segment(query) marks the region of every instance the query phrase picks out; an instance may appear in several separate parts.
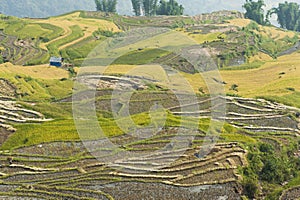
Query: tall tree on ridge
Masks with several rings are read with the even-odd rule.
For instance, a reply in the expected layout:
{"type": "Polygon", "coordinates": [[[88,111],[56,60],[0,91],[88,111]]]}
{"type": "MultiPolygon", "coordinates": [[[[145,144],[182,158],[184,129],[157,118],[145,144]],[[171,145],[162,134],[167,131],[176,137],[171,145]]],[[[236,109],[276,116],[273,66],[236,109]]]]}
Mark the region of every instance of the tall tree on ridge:
{"type": "Polygon", "coordinates": [[[158,4],[158,0],[131,0],[133,8],[133,10],[136,16],[140,16],[143,15],[148,16],[152,16],[157,14],[162,15],[182,15],[184,10],[183,6],[178,4],[176,0],[171,0],[167,1],[165,0],[161,0],[159,6],[158,4]]]}
{"type": "Polygon", "coordinates": [[[167,1],[165,0],[161,0],[160,3],[160,5],[158,7],[157,14],[160,15],[182,15],[184,10],[183,6],[178,4],[179,3],[175,0],[171,0],[167,1]]]}
{"type": "Polygon", "coordinates": [[[143,3],[144,13],[147,16],[151,16],[156,15],[157,6],[158,0],[143,0],[142,3],[143,3]]]}
{"type": "Polygon", "coordinates": [[[136,16],[141,16],[142,14],[142,5],[141,0],[131,0],[132,4],[133,10],[136,16]]]}
{"type": "Polygon", "coordinates": [[[266,23],[264,17],[264,12],[263,8],[265,5],[263,0],[259,0],[256,2],[252,0],[246,0],[246,2],[243,6],[243,7],[246,11],[245,16],[246,18],[251,19],[255,21],[259,24],[265,25],[264,24],[266,23]]]}
{"type": "Polygon", "coordinates": [[[96,8],[97,11],[108,12],[116,12],[116,10],[117,0],[95,0],[96,8]]]}
{"type": "Polygon", "coordinates": [[[277,20],[281,27],[286,29],[296,31],[300,31],[300,8],[299,4],[292,2],[289,3],[287,2],[283,3],[279,3],[279,6],[276,8],[271,9],[269,12],[269,16],[273,15],[271,14],[276,14],[277,16],[277,20]]]}

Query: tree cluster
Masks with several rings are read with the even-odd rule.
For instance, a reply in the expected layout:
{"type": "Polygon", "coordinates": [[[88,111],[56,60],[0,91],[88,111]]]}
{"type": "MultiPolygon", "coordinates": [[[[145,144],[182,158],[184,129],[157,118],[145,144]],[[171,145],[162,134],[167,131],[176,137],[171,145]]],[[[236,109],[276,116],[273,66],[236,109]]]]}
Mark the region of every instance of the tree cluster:
{"type": "Polygon", "coordinates": [[[97,11],[108,12],[114,12],[112,13],[116,12],[116,10],[117,0],[95,0],[96,8],[97,11]]]}
{"type": "Polygon", "coordinates": [[[300,31],[300,13],[299,4],[292,2],[289,3],[287,2],[283,3],[279,3],[279,6],[276,8],[271,9],[268,13],[269,16],[273,15],[271,14],[276,14],[277,16],[277,20],[281,27],[286,29],[296,31],[300,31]]]}
{"type": "Polygon", "coordinates": [[[293,177],[297,176],[297,173],[300,168],[300,160],[292,156],[295,151],[299,148],[299,144],[295,143],[291,143],[284,151],[279,154],[271,144],[265,143],[261,143],[250,147],[250,151],[247,156],[248,161],[249,165],[243,169],[244,181],[243,180],[244,194],[246,195],[251,199],[256,198],[259,191],[259,182],[263,181],[267,182],[271,184],[281,184],[286,181],[290,180],[293,177]]]}
{"type": "Polygon", "coordinates": [[[184,10],[183,6],[178,4],[179,3],[175,0],[171,0],[167,1],[165,0],[161,0],[158,4],[158,0],[131,0],[132,2],[133,10],[136,16],[140,16],[143,15],[147,16],[162,15],[182,15],[184,10]]]}
{"type": "Polygon", "coordinates": [[[160,6],[158,7],[157,14],[160,15],[182,15],[184,10],[183,6],[178,4],[176,1],[172,0],[168,1],[168,2],[164,0],[161,0],[160,2],[160,6]]]}
{"type": "Polygon", "coordinates": [[[246,11],[245,16],[246,18],[251,19],[255,21],[259,24],[265,24],[265,20],[263,7],[265,6],[265,5],[263,0],[259,0],[256,2],[255,2],[252,0],[246,0],[246,2],[243,6],[243,7],[246,11]]]}
{"type": "Polygon", "coordinates": [[[279,3],[278,7],[272,8],[273,9],[267,11],[267,15],[265,16],[265,12],[263,8],[265,5],[264,1],[262,0],[255,1],[251,0],[246,0],[245,5],[244,3],[243,7],[246,11],[245,16],[246,18],[251,19],[262,25],[269,25],[270,23],[269,18],[274,14],[278,15],[277,16],[277,20],[281,27],[290,30],[296,31],[300,31],[300,8],[299,4],[292,2],[279,3]]]}

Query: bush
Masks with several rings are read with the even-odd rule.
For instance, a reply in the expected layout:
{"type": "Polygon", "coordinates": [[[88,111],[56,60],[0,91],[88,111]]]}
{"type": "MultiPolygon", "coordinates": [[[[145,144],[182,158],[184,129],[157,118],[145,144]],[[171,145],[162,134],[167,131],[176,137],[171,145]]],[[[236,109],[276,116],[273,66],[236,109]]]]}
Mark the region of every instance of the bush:
{"type": "Polygon", "coordinates": [[[284,175],[286,171],[285,168],[286,168],[285,163],[280,160],[279,158],[275,157],[275,155],[268,155],[263,158],[264,166],[261,171],[260,175],[261,179],[267,181],[271,183],[277,183],[279,184],[286,180],[284,175]]]}
{"type": "Polygon", "coordinates": [[[289,87],[287,88],[286,89],[293,92],[296,91],[295,88],[289,87]]]}
{"type": "Polygon", "coordinates": [[[73,67],[69,67],[68,70],[71,77],[73,77],[77,75],[77,74],[73,67]]]}
{"type": "Polygon", "coordinates": [[[95,36],[100,35],[107,37],[113,37],[115,33],[112,31],[107,30],[103,30],[99,28],[97,31],[95,31],[93,35],[95,36]]]}
{"type": "Polygon", "coordinates": [[[258,187],[259,189],[258,185],[257,180],[250,179],[246,179],[242,184],[243,185],[244,193],[248,198],[252,199],[256,198],[256,197],[258,193],[258,187]]]}
{"type": "Polygon", "coordinates": [[[1,54],[0,56],[0,64],[4,63],[4,60],[1,54]]]}
{"type": "Polygon", "coordinates": [[[27,82],[29,82],[33,80],[32,77],[28,76],[24,77],[24,80],[27,82]]]}
{"type": "Polygon", "coordinates": [[[233,84],[233,86],[232,84],[230,90],[232,90],[238,92],[238,85],[237,84],[233,84]]]}
{"type": "Polygon", "coordinates": [[[262,143],[259,148],[260,151],[262,152],[271,154],[274,153],[274,149],[273,146],[267,143],[262,143]]]}
{"type": "Polygon", "coordinates": [[[44,43],[46,43],[50,41],[50,39],[46,37],[40,37],[39,39],[44,43]]]}

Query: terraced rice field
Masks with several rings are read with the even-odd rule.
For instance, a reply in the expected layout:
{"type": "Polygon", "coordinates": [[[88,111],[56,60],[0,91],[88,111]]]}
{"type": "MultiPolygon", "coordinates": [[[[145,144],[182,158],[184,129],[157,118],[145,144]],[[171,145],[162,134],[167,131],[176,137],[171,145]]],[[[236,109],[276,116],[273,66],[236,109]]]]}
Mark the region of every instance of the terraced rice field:
{"type": "Polygon", "coordinates": [[[54,17],[46,20],[37,21],[34,23],[41,23],[54,25],[63,29],[64,31],[63,35],[47,43],[43,43],[40,48],[47,49],[45,48],[51,44],[55,43],[59,44],[55,46],[60,50],[77,43],[91,36],[94,32],[100,28],[100,29],[105,30],[116,32],[120,31],[118,27],[113,23],[105,20],[97,19],[88,19],[80,18],[80,12],[76,12],[71,14],[58,17],[54,17]],[[75,26],[78,26],[82,32],[78,37],[73,36],[72,35],[74,35],[78,34],[78,30],[72,30],[72,28],[70,28],[75,26]],[[71,35],[72,37],[72,39],[67,39],[68,37],[71,38],[71,35]]]}
{"type": "MultiPolygon", "coordinates": [[[[50,56],[60,56],[62,52],[60,52],[74,45],[80,46],[81,50],[84,51],[84,55],[86,55],[94,48],[89,45],[87,47],[86,44],[90,43],[91,38],[98,44],[96,39],[94,36],[95,31],[101,30],[106,31],[110,31],[113,33],[121,31],[114,23],[107,20],[99,19],[89,19],[80,17],[81,12],[75,12],[62,16],[47,18],[49,19],[13,19],[7,21],[3,20],[0,22],[3,27],[3,31],[1,31],[0,36],[1,44],[0,42],[1,52],[5,62],[10,62],[17,65],[29,65],[44,64],[49,61],[50,56]]],[[[63,55],[67,58],[69,57],[68,53],[63,55]]],[[[103,39],[102,36],[99,40],[103,39]]],[[[70,56],[72,59],[72,54],[70,56]]]]}
{"type": "Polygon", "coordinates": [[[18,104],[10,97],[1,96],[3,97],[1,97],[0,98],[0,130],[1,135],[0,139],[0,143],[3,144],[6,140],[12,133],[16,131],[12,124],[37,123],[40,123],[45,122],[50,120],[46,119],[41,113],[23,108],[23,107],[18,104]]]}
{"type": "Polygon", "coordinates": [[[15,64],[20,65],[26,65],[37,59],[45,60],[48,59],[47,51],[39,49],[36,45],[35,42],[28,40],[21,40],[14,36],[10,36],[5,34],[2,32],[0,32],[0,36],[1,46],[5,48],[5,50],[2,54],[2,55],[5,59],[10,61],[15,64]]]}
{"type": "MultiPolygon", "coordinates": [[[[204,197],[210,199],[224,198],[231,199],[241,199],[242,189],[240,185],[241,177],[238,172],[239,167],[247,166],[246,156],[248,151],[242,145],[262,141],[274,144],[279,149],[291,139],[298,137],[299,131],[297,116],[298,109],[267,101],[243,98],[224,97],[226,106],[226,117],[217,120],[225,120],[229,125],[224,126],[231,131],[224,130],[209,153],[203,157],[199,156],[204,147],[203,143],[207,135],[207,127],[196,130],[185,129],[184,127],[169,124],[150,137],[141,137],[137,138],[130,134],[124,134],[110,138],[111,142],[118,146],[118,151],[114,148],[110,149],[86,148],[103,144],[106,140],[99,139],[95,140],[65,142],[53,142],[18,148],[13,150],[0,152],[1,198],[15,198],[22,197],[42,199],[124,199],[124,194],[129,199],[144,198],[197,199],[204,197]],[[120,156],[124,151],[135,154],[128,157],[120,156]],[[179,146],[174,145],[185,141],[187,145],[179,146]]],[[[189,102],[190,97],[186,96],[185,104],[180,106],[173,93],[159,91],[153,92],[145,90],[135,93],[131,99],[130,108],[131,115],[147,112],[156,102],[163,102],[163,106],[175,116],[198,118],[209,118],[213,109],[211,105],[212,99],[208,97],[199,97],[198,102],[189,102]],[[194,103],[199,105],[199,112],[180,112],[182,107],[193,107],[194,103]]],[[[111,94],[112,90],[102,88],[97,93],[97,108],[102,111],[108,108],[107,103],[111,94]]],[[[107,77],[103,77],[102,85],[111,80],[107,77]]],[[[11,116],[18,116],[12,112],[15,107],[10,107],[11,116]]],[[[292,195],[293,190],[283,195],[292,195]]],[[[32,110],[25,112],[35,114],[32,110]]],[[[64,99],[65,103],[71,99],[64,99]]],[[[24,119],[19,117],[18,121],[24,119]]],[[[19,107],[15,112],[20,111],[19,107]]],[[[8,101],[4,105],[8,106],[8,101]]]]}
{"type": "MultiPolygon", "coordinates": [[[[168,160],[174,156],[172,151],[166,152],[162,154],[151,155],[151,149],[130,145],[130,151],[149,151],[149,156],[117,160],[108,164],[95,159],[86,150],[81,142],[66,143],[58,142],[17,149],[13,152],[1,152],[1,178],[2,182],[0,187],[3,188],[0,195],[14,197],[20,196],[25,197],[54,198],[87,199],[120,199],[124,198],[121,194],[126,194],[128,199],[134,199],[138,196],[147,199],[153,190],[160,191],[156,194],[157,198],[165,197],[164,191],[168,189],[174,190],[174,194],[170,194],[171,198],[196,199],[203,195],[213,195],[212,191],[217,191],[221,195],[237,199],[239,195],[235,190],[239,186],[235,183],[239,178],[236,172],[237,166],[242,166],[246,164],[244,159],[245,151],[235,143],[221,143],[216,145],[214,152],[210,154],[205,158],[199,159],[194,155],[200,149],[196,148],[178,149],[185,153],[175,162],[169,166],[161,168],[157,163],[159,159],[168,160]],[[141,194],[135,193],[142,188],[149,188],[149,191],[141,194]],[[111,190],[111,187],[120,188],[117,190],[111,190]],[[156,166],[154,167],[146,168],[150,165],[156,166]]],[[[161,133],[161,137],[168,137],[168,132],[175,131],[171,128],[161,133]]],[[[162,142],[156,138],[151,145],[158,145],[162,142]]],[[[115,142],[124,138],[111,138],[115,142]]]]}
{"type": "MultiPolygon", "coordinates": [[[[86,145],[101,144],[102,140],[92,141],[86,141],[84,146],[82,142],[60,142],[48,143],[27,147],[19,148],[12,151],[4,151],[0,152],[1,174],[1,198],[23,197],[49,199],[53,198],[70,199],[124,199],[124,195],[129,199],[143,198],[147,199],[151,196],[159,199],[168,197],[174,199],[198,199],[202,197],[211,198],[218,198],[240,199],[242,190],[239,184],[241,178],[238,174],[237,168],[248,165],[245,157],[247,152],[238,142],[229,142],[228,134],[221,135],[220,139],[209,154],[202,158],[197,158],[197,153],[201,151],[203,141],[206,133],[201,131],[192,131],[177,127],[166,127],[151,138],[138,140],[130,135],[126,135],[110,138],[113,143],[130,152],[143,152],[143,156],[114,159],[109,162],[102,162],[105,157],[109,160],[111,156],[108,148],[104,151],[99,149],[92,152],[87,151],[86,145]],[[182,149],[173,149],[172,138],[179,133],[181,142],[191,138],[195,138],[189,145],[182,149]],[[156,149],[160,149],[165,147],[168,151],[152,153],[156,149]],[[165,165],[177,155],[181,155],[175,161],[165,165]],[[101,152],[101,160],[92,156],[101,152]],[[174,191],[166,195],[165,191],[174,191]]],[[[295,110],[265,101],[256,101],[252,99],[227,98],[229,114],[236,119],[226,119],[230,122],[234,120],[236,125],[239,120],[244,123],[243,130],[252,127],[251,131],[265,131],[265,128],[274,133],[272,141],[279,144],[287,136],[292,137],[300,131],[294,126],[298,124],[290,118],[290,127],[280,120],[275,121],[278,114],[282,115],[280,119],[284,119],[285,112],[293,113],[295,110]],[[269,118],[273,120],[268,122],[269,118]]],[[[209,98],[198,101],[204,110],[209,110],[209,98]]],[[[187,115],[192,115],[196,113],[184,113],[176,112],[177,108],[176,103],[170,109],[174,114],[187,115]]],[[[269,138],[257,132],[254,140],[261,140],[269,138]]],[[[158,93],[156,99],[166,97],[170,99],[170,95],[158,93]]],[[[236,134],[246,138],[248,133],[237,132],[236,134]]],[[[142,102],[133,101],[135,109],[142,102]]],[[[142,94],[138,95],[134,98],[140,98],[142,94]]],[[[292,195],[288,193],[284,195],[292,195]]]]}
{"type": "MultiPolygon", "coordinates": [[[[261,52],[251,58],[251,62],[258,59],[263,62],[255,69],[243,70],[219,71],[224,80],[211,79],[214,83],[222,86],[230,96],[215,95],[209,96],[205,83],[205,77],[210,77],[211,69],[200,69],[204,71],[198,74],[194,67],[180,56],[157,48],[170,45],[173,41],[174,31],[155,38],[130,44],[119,51],[130,48],[131,52],[118,59],[103,74],[87,74],[87,87],[95,87],[95,99],[82,99],[90,94],[73,88],[74,79],[66,70],[42,65],[28,67],[18,66],[8,63],[0,65],[0,195],[0,199],[164,199],[198,200],[203,199],[242,199],[245,192],[243,188],[243,169],[248,166],[247,156],[252,147],[262,143],[271,145],[277,153],[284,152],[291,143],[299,140],[300,129],[298,96],[299,86],[299,52],[283,56],[275,60],[261,52]],[[78,101],[87,104],[94,102],[96,118],[106,137],[90,134],[81,136],[73,119],[72,106],[78,101]],[[134,88],[128,103],[123,101],[115,103],[116,97],[114,92],[118,91],[125,95],[126,88],[134,88]],[[197,93],[197,95],[180,91],[179,76],[186,78],[189,84],[197,93]],[[265,97],[279,99],[285,102],[293,102],[298,108],[258,98],[261,94],[265,97]],[[171,76],[168,77],[166,73],[160,66],[170,66],[171,76]],[[174,91],[168,89],[166,80],[173,82],[174,91]],[[128,109],[128,115],[116,119],[115,114],[124,113],[128,109]],[[142,73],[134,74],[137,65],[142,65],[142,73]],[[76,93],[77,101],[72,98],[72,88],[76,93]],[[132,119],[133,127],[127,124],[129,118],[132,119]]],[[[179,31],[195,39],[202,44],[204,49],[209,49],[217,55],[223,50],[244,51],[236,37],[243,37],[245,33],[238,32],[238,27],[247,27],[251,22],[244,19],[235,19],[221,24],[213,25],[208,22],[219,22],[223,14],[202,15],[192,19],[188,17],[154,17],[151,21],[146,17],[137,18],[133,17],[108,16],[94,12],[76,12],[65,15],[41,20],[25,19],[26,23],[16,23],[7,30],[0,33],[1,46],[6,58],[20,65],[48,62],[49,54],[62,55],[79,64],[89,52],[106,37],[101,34],[98,39],[92,34],[99,29],[113,32],[146,26],[161,27],[180,27],[179,31]],[[26,33],[29,29],[41,31],[40,43],[36,43],[37,38],[27,38],[26,33]],[[14,29],[21,31],[19,38],[13,33],[14,29]],[[110,17],[114,23],[106,19],[110,17]],[[209,24],[203,25],[204,20],[209,24]]],[[[291,32],[260,27],[263,35],[277,41],[287,36],[294,37],[291,32]]],[[[287,186],[280,199],[298,199],[299,187],[287,186]]],[[[87,68],[87,73],[92,68],[96,71],[102,70],[101,66],[87,68]]],[[[244,17],[239,13],[228,13],[239,18],[244,17]]],[[[180,41],[176,45],[186,45],[187,41],[180,41]]],[[[94,127],[85,127],[88,131],[94,127]]]]}

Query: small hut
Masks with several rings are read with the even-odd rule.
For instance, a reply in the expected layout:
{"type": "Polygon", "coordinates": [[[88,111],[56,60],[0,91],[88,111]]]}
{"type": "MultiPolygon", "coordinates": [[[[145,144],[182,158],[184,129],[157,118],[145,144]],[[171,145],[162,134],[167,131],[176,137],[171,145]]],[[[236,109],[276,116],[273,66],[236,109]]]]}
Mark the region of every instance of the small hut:
{"type": "Polygon", "coordinates": [[[62,67],[63,61],[64,59],[61,57],[51,57],[50,60],[50,66],[62,67]]]}

